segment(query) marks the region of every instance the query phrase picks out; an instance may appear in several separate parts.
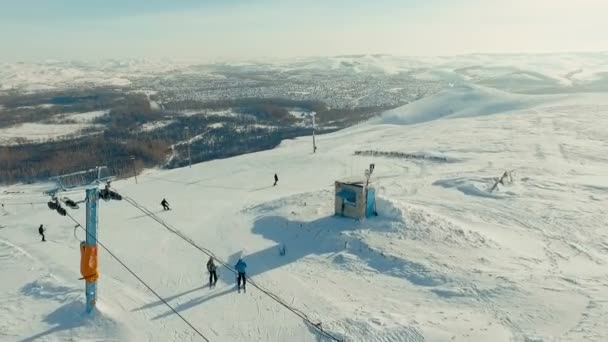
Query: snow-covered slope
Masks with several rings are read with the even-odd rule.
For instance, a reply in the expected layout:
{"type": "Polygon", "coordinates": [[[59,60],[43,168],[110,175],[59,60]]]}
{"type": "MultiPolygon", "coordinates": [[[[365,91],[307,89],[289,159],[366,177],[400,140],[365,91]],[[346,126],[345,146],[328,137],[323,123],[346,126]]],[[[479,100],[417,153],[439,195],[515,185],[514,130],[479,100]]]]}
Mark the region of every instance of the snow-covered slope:
{"type": "Polygon", "coordinates": [[[42,143],[49,140],[67,139],[71,139],[83,134],[93,134],[89,130],[100,129],[100,125],[80,123],[66,124],[52,124],[30,123],[0,128],[0,145],[9,145],[20,144],[26,142],[42,143]]]}
{"type": "Polygon", "coordinates": [[[19,89],[33,92],[38,91],[59,89],[68,86],[107,86],[126,87],[131,85],[133,79],[166,72],[176,72],[189,66],[194,63],[174,61],[122,60],[106,60],[95,62],[69,61],[58,61],[50,60],[45,62],[31,63],[22,62],[14,63],[0,63],[0,90],[19,89]]]}
{"type": "Polygon", "coordinates": [[[444,118],[454,118],[494,114],[507,112],[525,108],[530,108],[547,101],[556,101],[561,97],[553,96],[536,96],[512,94],[491,88],[468,84],[463,84],[456,86],[450,87],[440,92],[409,104],[389,111],[384,114],[381,121],[388,124],[414,124],[444,118]]]}
{"type": "MultiPolygon", "coordinates": [[[[312,155],[310,137],[286,141],[273,150],[166,171],[153,170],[137,178],[113,182],[115,189],[154,211],[160,218],[231,264],[242,254],[254,279],[332,333],[350,341],[605,341],[608,337],[608,242],[606,206],[608,199],[608,133],[608,103],[605,94],[568,97],[554,101],[526,101],[478,88],[455,88],[457,92],[477,94],[474,101],[463,101],[456,108],[462,117],[445,120],[419,120],[417,126],[370,123],[317,138],[318,152],[312,155]],[[369,163],[374,163],[379,216],[359,222],[333,216],[333,180],[362,174],[369,163]],[[487,191],[504,171],[511,171],[511,178],[491,193],[487,191]],[[162,213],[159,203],[164,196],[173,209],[162,213]],[[498,103],[513,103],[518,106],[497,106],[502,110],[487,111],[498,103]],[[279,174],[279,185],[272,187],[272,175],[279,174]],[[286,246],[286,256],[278,253],[280,245],[286,246]]],[[[1,188],[0,245],[0,341],[128,340],[135,341],[200,341],[198,336],[105,252],[100,252],[99,312],[90,318],[83,313],[83,286],[79,272],[79,241],[84,237],[71,221],[48,210],[41,195],[44,185],[1,188]],[[41,243],[35,229],[44,222],[49,242],[41,243]]],[[[217,289],[206,288],[206,256],[124,201],[100,203],[100,240],[212,341],[325,341],[299,318],[251,286],[246,294],[235,292],[233,275],[222,268],[217,289]]],[[[83,209],[70,211],[79,222],[85,221],[83,209]]],[[[433,103],[420,102],[420,111],[433,107],[433,103]]],[[[82,200],[83,193],[72,193],[69,197],[82,200]]]]}

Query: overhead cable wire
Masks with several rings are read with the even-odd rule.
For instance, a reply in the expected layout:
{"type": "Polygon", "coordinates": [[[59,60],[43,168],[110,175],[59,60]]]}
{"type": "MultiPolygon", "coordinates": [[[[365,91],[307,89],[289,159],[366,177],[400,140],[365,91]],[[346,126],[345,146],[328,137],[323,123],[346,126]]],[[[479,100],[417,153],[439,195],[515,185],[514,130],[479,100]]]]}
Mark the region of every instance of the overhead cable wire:
{"type": "Polygon", "coordinates": [[[151,292],[163,303],[191,328],[206,342],[210,342],[210,340],[203,334],[174,308],[163,298],[149,285],[119,258],[113,253],[102,243],[95,237],[91,234],[73,217],[68,213],[67,215],[77,226],[84,230],[86,234],[95,239],[100,246],[113,258],[122,266],[142,284],[151,292]]]}
{"type": "Polygon", "coordinates": [[[19,206],[32,205],[37,204],[35,205],[42,204],[47,204],[47,201],[33,202],[17,202],[13,203],[9,202],[0,201],[0,203],[6,206],[19,206]]]}
{"type": "MultiPolygon", "coordinates": [[[[238,273],[228,264],[220,259],[212,252],[208,249],[200,246],[197,244],[190,238],[171,226],[148,209],[141,205],[131,198],[127,196],[122,196],[123,199],[134,207],[142,212],[188,243],[206,255],[212,257],[220,264],[233,273],[236,274],[238,273]]],[[[289,305],[282,299],[280,297],[256,282],[253,279],[249,278],[250,284],[269,297],[302,319],[318,332],[319,334],[337,342],[343,342],[343,340],[328,332],[322,328],[321,323],[315,323],[303,312],[289,305]]]]}

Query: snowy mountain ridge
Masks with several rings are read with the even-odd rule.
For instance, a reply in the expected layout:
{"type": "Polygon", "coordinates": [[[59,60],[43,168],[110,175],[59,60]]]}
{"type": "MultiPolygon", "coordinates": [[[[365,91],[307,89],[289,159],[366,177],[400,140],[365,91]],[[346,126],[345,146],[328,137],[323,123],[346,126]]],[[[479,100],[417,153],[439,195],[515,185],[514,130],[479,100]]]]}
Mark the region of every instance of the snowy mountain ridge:
{"type": "Polygon", "coordinates": [[[498,81],[504,88],[524,83],[529,87],[570,87],[590,84],[597,88],[598,82],[605,88],[605,78],[608,71],[608,52],[596,52],[594,53],[524,54],[476,54],[453,56],[414,57],[385,55],[365,55],[318,57],[307,57],[291,59],[279,59],[267,58],[248,61],[216,61],[152,59],[81,61],[64,61],[52,60],[37,62],[0,63],[0,90],[21,89],[28,91],[41,91],[81,85],[112,86],[122,87],[130,86],[133,82],[155,76],[177,74],[204,74],[208,76],[223,77],[217,69],[242,70],[257,72],[274,72],[299,71],[303,73],[318,70],[354,74],[363,73],[367,74],[390,75],[401,73],[410,73],[420,79],[442,80],[496,85],[498,81]]]}

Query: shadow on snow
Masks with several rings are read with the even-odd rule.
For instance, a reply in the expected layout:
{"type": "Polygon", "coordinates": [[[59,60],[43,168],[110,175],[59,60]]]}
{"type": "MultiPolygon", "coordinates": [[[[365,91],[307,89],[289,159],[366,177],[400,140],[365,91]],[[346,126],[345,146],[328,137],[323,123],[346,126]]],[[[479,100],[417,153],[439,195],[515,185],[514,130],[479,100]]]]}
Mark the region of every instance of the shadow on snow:
{"type": "MultiPolygon", "coordinates": [[[[256,219],[252,232],[277,243],[273,246],[245,256],[244,260],[248,263],[248,276],[255,276],[284,266],[309,256],[320,256],[332,258],[332,262],[339,266],[352,261],[362,263],[374,271],[386,275],[403,278],[415,285],[428,287],[444,284],[447,280],[444,275],[439,274],[422,264],[396,256],[389,255],[383,251],[368,245],[364,240],[357,238],[351,233],[362,228],[377,230],[385,230],[391,225],[385,218],[373,218],[362,222],[335,216],[330,216],[307,222],[287,219],[280,216],[267,216],[256,219]],[[285,254],[280,256],[280,250],[285,245],[285,254]],[[351,259],[344,256],[345,254],[357,256],[351,259]]],[[[232,267],[241,255],[240,251],[230,256],[228,261],[232,267]]]]}

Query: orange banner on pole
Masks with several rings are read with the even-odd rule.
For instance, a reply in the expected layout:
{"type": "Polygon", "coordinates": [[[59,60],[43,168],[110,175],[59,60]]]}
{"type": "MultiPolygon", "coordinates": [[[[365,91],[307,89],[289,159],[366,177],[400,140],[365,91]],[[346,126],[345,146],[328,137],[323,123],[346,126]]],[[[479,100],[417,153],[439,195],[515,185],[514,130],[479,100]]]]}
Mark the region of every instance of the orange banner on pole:
{"type": "Polygon", "coordinates": [[[97,246],[87,245],[81,242],[81,259],[80,270],[82,277],[87,283],[91,283],[96,281],[99,277],[97,266],[97,246]]]}

